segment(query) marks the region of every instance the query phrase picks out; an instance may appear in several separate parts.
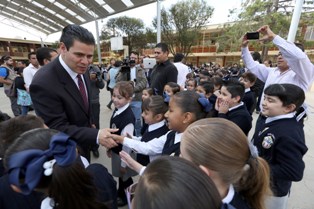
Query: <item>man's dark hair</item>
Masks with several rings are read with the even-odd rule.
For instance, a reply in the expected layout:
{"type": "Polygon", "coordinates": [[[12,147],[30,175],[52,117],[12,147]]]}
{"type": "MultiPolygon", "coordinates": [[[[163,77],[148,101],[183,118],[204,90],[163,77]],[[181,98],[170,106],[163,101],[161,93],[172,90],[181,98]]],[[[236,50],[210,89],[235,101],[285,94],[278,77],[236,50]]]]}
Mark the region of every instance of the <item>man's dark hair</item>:
{"type": "Polygon", "coordinates": [[[162,52],[169,52],[168,45],[165,43],[161,43],[163,42],[159,43],[154,47],[157,48],[161,48],[162,52]]]}
{"type": "Polygon", "coordinates": [[[184,56],[182,53],[176,53],[174,57],[174,62],[176,63],[177,62],[181,62],[183,60],[184,56]]]}
{"type": "Polygon", "coordinates": [[[46,59],[50,61],[51,59],[51,54],[52,52],[56,52],[57,54],[57,50],[53,49],[54,48],[43,47],[38,49],[37,48],[36,55],[37,59],[39,64],[42,66],[44,65],[44,59],[46,59]]]}
{"type": "Polygon", "coordinates": [[[93,34],[85,28],[81,26],[73,24],[69,24],[71,25],[67,25],[62,31],[62,34],[60,40],[61,43],[62,41],[65,45],[67,49],[68,49],[73,46],[74,41],[76,40],[85,44],[90,45],[95,45],[95,40],[93,34]]]}
{"type": "Polygon", "coordinates": [[[12,57],[7,55],[6,55],[2,57],[1,56],[1,61],[4,62],[10,60],[8,59],[12,59],[12,57]]]}
{"type": "Polygon", "coordinates": [[[30,52],[28,55],[28,59],[30,60],[31,59],[31,55],[36,55],[36,52],[30,52]]]}
{"type": "Polygon", "coordinates": [[[258,52],[256,51],[252,53],[252,57],[254,61],[259,61],[257,62],[262,63],[261,56],[262,55],[258,52]]]}

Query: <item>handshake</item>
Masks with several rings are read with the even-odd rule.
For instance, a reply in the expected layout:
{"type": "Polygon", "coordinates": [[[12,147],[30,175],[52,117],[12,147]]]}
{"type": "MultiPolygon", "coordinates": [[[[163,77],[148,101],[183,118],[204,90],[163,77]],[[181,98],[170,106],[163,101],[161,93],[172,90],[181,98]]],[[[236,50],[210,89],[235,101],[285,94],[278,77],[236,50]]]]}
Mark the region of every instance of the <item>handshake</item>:
{"type": "MultiPolygon", "coordinates": [[[[99,132],[98,136],[99,144],[106,147],[108,149],[118,146],[118,144],[123,144],[124,138],[126,136],[121,136],[113,133],[118,131],[118,129],[112,129],[106,128],[104,129],[100,129],[99,132]]],[[[126,137],[131,138],[132,138],[132,136],[128,134],[127,135],[126,137]]]]}

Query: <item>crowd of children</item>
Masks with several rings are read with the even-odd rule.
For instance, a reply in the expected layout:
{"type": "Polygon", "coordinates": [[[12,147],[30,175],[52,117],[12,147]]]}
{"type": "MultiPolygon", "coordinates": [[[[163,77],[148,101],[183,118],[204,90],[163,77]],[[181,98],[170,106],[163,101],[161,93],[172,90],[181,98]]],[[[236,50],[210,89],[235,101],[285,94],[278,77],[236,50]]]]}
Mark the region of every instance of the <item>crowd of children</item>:
{"type": "Polygon", "coordinates": [[[166,83],[162,96],[153,94],[153,89],[149,88],[142,90],[142,127],[141,136],[134,136],[135,117],[130,107],[134,90],[132,82],[124,81],[117,82],[112,91],[112,102],[115,108],[110,119],[110,128],[119,130],[109,136],[119,145],[106,151],[111,160],[112,175],[118,178],[118,187],[106,168],[100,165],[90,164],[81,157],[74,141],[67,135],[53,130],[47,129],[40,118],[30,115],[10,119],[1,114],[1,118],[8,121],[0,123],[0,140],[1,174],[0,183],[5,189],[0,194],[0,207],[20,208],[20,204],[28,204],[27,208],[53,208],[115,208],[129,203],[129,207],[136,209],[187,208],[286,209],[292,181],[301,181],[305,167],[303,157],[307,151],[304,134],[303,125],[297,121],[295,116],[305,99],[304,91],[298,86],[291,84],[272,84],[265,89],[261,112],[266,118],[265,124],[248,139],[248,135],[252,127],[252,114],[256,105],[256,96],[250,89],[256,81],[256,76],[249,72],[219,76],[213,75],[207,71],[201,71],[197,79],[192,72],[187,75],[185,89],[173,82],[166,83]],[[138,184],[133,184],[133,175],[141,174],[138,184]],[[7,202],[13,199],[20,200],[14,204],[7,202]],[[130,196],[135,197],[131,203],[130,196]]]}
{"type": "Polygon", "coordinates": [[[222,208],[265,209],[286,208],[291,183],[302,179],[305,166],[302,158],[307,151],[304,136],[303,126],[295,118],[295,113],[305,100],[304,90],[292,84],[272,84],[264,90],[265,98],[262,102],[262,113],[267,117],[266,122],[261,131],[255,133],[251,141],[246,138],[253,124],[248,104],[243,103],[244,96],[256,78],[248,73],[244,73],[239,81],[231,80],[215,83],[211,80],[201,82],[189,90],[183,90],[175,83],[168,83],[164,89],[164,96],[152,95],[152,89],[148,88],[143,91],[142,116],[145,125],[141,137],[133,136],[135,118],[129,106],[133,93],[133,85],[127,81],[118,82],[113,90],[112,99],[115,109],[110,120],[110,127],[120,129],[110,136],[120,145],[107,151],[108,156],[112,158],[112,175],[119,178],[119,187],[116,193],[108,187],[95,186],[90,176],[100,179],[99,172],[107,175],[106,183],[111,182],[112,189],[116,186],[105,168],[97,166],[95,171],[90,164],[85,170],[81,160],[76,160],[76,145],[68,136],[49,129],[44,129],[43,121],[35,116],[28,115],[24,119],[18,118],[10,119],[10,128],[5,121],[0,124],[2,129],[1,140],[2,155],[6,171],[0,182],[12,185],[13,191],[0,194],[0,205],[8,204],[5,198],[20,198],[22,202],[29,201],[49,208],[69,208],[70,203],[77,208],[87,207],[92,208],[115,208],[119,204],[126,204],[128,199],[125,192],[133,183],[132,177],[138,173],[142,176],[135,191],[135,198],[131,208],[188,208],[192,206],[183,202],[185,194],[198,201],[199,208],[208,208],[202,205],[206,195],[212,208],[222,208]],[[202,183],[212,189],[208,191],[203,186],[197,187],[205,191],[204,197],[193,196],[191,191],[187,190],[178,196],[166,195],[164,186],[179,188],[190,188],[191,184],[199,185],[197,178],[204,178],[204,173],[208,181],[202,183]],[[96,189],[101,193],[80,198],[80,193],[58,191],[69,183],[74,184],[89,191],[96,189]],[[17,136],[26,130],[35,128],[20,125],[30,120],[38,121],[32,125],[42,128],[17,136]],[[193,175],[187,177],[178,165],[185,165],[184,169],[193,170],[193,175]],[[28,199],[14,196],[13,190],[25,194],[31,194],[28,199]],[[52,177],[70,171],[58,181],[50,177],[53,171],[52,177]],[[47,164],[36,171],[36,164],[38,160],[47,164]],[[162,193],[162,200],[153,198],[157,191],[162,193]],[[59,157],[52,155],[55,149],[62,152],[59,157]],[[5,133],[9,133],[18,138],[9,140],[5,133]],[[179,180],[170,178],[171,173],[177,174],[179,180]],[[35,180],[28,177],[31,175],[40,175],[35,180]],[[22,130],[12,134],[12,124],[16,130],[22,130]],[[73,203],[76,198],[81,200],[78,205],[73,203]],[[163,205],[169,200],[173,207],[163,205]],[[172,158],[162,158],[161,155],[175,156],[172,158]],[[74,181],[77,177],[85,182],[74,181]],[[176,159],[180,156],[188,161],[176,159]],[[183,181],[179,178],[194,180],[183,181]],[[67,178],[74,180],[66,183],[67,178]],[[51,138],[44,143],[40,141],[51,138]],[[195,171],[198,165],[200,171],[195,171]],[[99,194],[105,194],[104,199],[99,194]]]}
{"type": "MultiPolygon", "coordinates": [[[[160,155],[181,156],[201,167],[204,172],[212,179],[217,188],[223,203],[235,208],[260,209],[286,208],[288,195],[292,181],[301,181],[304,170],[304,163],[302,159],[307,150],[305,143],[303,127],[295,120],[295,113],[304,101],[304,90],[292,84],[278,84],[270,85],[265,91],[265,99],[262,103],[264,115],[268,117],[263,132],[255,133],[251,143],[246,139],[252,126],[252,114],[255,106],[254,97],[250,89],[256,80],[254,74],[247,72],[239,75],[240,79],[221,80],[218,76],[208,80],[203,78],[198,82],[194,79],[186,79],[186,89],[181,89],[176,83],[169,83],[165,85],[163,97],[153,96],[150,88],[143,90],[143,118],[146,126],[142,137],[132,137],[131,133],[124,135],[113,134],[112,138],[118,143],[130,148],[133,152],[137,154],[137,158],[132,157],[125,151],[120,152],[121,159],[129,167],[144,176],[139,181],[147,183],[152,180],[145,180],[146,166],[160,158],[160,155]],[[298,128],[285,132],[286,126],[298,128]],[[289,143],[285,144],[282,139],[290,138],[289,143]],[[275,100],[278,104],[274,106],[275,100]]],[[[149,195],[150,187],[143,189],[143,186],[137,189],[137,195],[141,197],[143,190],[149,195]]],[[[133,208],[143,208],[143,206],[138,206],[135,201],[133,208]]],[[[150,202],[146,198],[145,202],[147,209],[150,202]]]]}

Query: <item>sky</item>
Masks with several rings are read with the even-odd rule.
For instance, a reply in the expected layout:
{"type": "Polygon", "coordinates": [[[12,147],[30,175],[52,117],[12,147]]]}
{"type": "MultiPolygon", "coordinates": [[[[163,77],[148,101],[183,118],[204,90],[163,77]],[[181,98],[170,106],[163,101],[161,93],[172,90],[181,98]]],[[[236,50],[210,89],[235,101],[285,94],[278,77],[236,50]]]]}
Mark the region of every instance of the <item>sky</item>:
{"type": "MultiPolygon", "coordinates": [[[[3,17],[0,16],[0,37],[10,38],[14,38],[32,40],[40,41],[41,37],[43,41],[52,42],[58,41],[61,35],[61,32],[55,33],[48,36],[37,31],[33,29],[23,27],[23,31],[16,28],[16,22],[14,27],[2,23],[3,17]]],[[[114,15],[102,20],[98,21],[100,31],[107,19],[114,17],[123,16],[138,18],[143,20],[146,27],[152,27],[152,21],[157,15],[157,9],[156,2],[148,5],[138,8],[114,15]]],[[[227,22],[228,20],[229,9],[235,8],[239,8],[242,0],[206,0],[208,4],[214,8],[214,12],[209,24],[211,24],[227,22]]],[[[163,0],[161,3],[162,7],[168,9],[172,5],[180,0],[163,0]]],[[[90,23],[84,24],[81,26],[88,28],[95,36],[96,32],[95,21],[90,23]]]]}

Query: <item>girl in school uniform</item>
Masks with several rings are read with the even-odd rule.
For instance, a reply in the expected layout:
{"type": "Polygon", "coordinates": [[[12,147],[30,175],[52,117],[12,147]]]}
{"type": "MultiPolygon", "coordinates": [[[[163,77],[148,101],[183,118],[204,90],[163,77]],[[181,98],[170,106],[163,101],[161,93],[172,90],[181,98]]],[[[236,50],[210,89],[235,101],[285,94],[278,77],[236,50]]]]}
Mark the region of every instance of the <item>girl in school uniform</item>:
{"type": "MultiPolygon", "coordinates": [[[[154,138],[154,139],[148,142],[143,142],[135,140],[131,138],[113,134],[111,135],[114,140],[119,143],[130,148],[138,153],[148,155],[155,155],[159,154],[166,155],[172,155],[179,156],[180,152],[180,147],[181,137],[183,132],[189,125],[195,121],[206,117],[208,110],[209,103],[207,99],[192,91],[182,91],[173,95],[170,99],[169,108],[165,115],[168,123],[168,127],[171,131],[168,132],[164,135],[158,138],[154,138]]],[[[124,161],[128,164],[130,159],[125,159],[128,155],[123,151],[120,155],[124,161]]],[[[138,163],[135,169],[133,166],[130,167],[140,173],[141,170],[143,170],[143,166],[138,163]]],[[[135,165],[138,162],[133,161],[135,165]]]]}
{"type": "MultiPolygon", "coordinates": [[[[129,135],[133,136],[134,130],[135,118],[130,106],[130,103],[132,99],[133,91],[133,86],[130,82],[126,81],[122,81],[117,83],[113,90],[112,99],[115,109],[112,116],[110,120],[110,127],[120,129],[115,133],[125,135],[129,134],[129,135]]],[[[108,156],[111,157],[112,169],[112,175],[119,178],[118,197],[117,202],[118,206],[123,206],[127,204],[126,198],[124,190],[133,183],[132,176],[136,175],[136,173],[130,169],[127,168],[125,164],[120,160],[119,153],[122,149],[131,154],[131,150],[125,146],[119,145],[119,146],[112,148],[108,151],[108,156]]]]}
{"type": "Polygon", "coordinates": [[[135,209],[215,209],[226,209],[225,207],[221,207],[221,202],[219,194],[214,184],[200,168],[192,163],[182,158],[176,157],[162,156],[150,163],[144,173],[139,180],[137,185],[134,184],[133,189],[136,187],[135,192],[130,188],[132,198],[132,194],[135,195],[130,208],[135,209]]]}
{"type": "MultiPolygon", "coordinates": [[[[91,164],[85,169],[79,156],[76,143],[67,135],[52,129],[38,128],[26,132],[21,135],[10,145],[5,154],[4,160],[8,173],[8,183],[15,192],[25,195],[29,195],[32,191],[42,192],[46,197],[38,208],[47,209],[87,209],[100,209],[115,208],[112,203],[111,194],[116,195],[116,191],[115,182],[111,175],[108,173],[106,168],[99,164],[91,164]]],[[[24,207],[33,206],[32,208],[36,208],[33,203],[24,207]]],[[[27,201],[28,205],[32,201],[27,201]]]]}
{"type": "Polygon", "coordinates": [[[165,102],[169,103],[170,97],[177,93],[178,92],[180,92],[181,88],[177,83],[172,82],[168,82],[164,87],[163,97],[164,97],[165,102]]]}
{"type": "MultiPolygon", "coordinates": [[[[164,116],[168,109],[168,107],[164,100],[162,96],[156,95],[158,96],[152,96],[144,100],[142,104],[142,111],[143,109],[142,116],[147,126],[147,127],[143,134],[139,139],[143,142],[148,142],[155,138],[157,138],[167,133],[169,130],[166,124],[165,116],[164,116]]],[[[141,164],[146,166],[149,162],[155,158],[156,158],[156,155],[150,155],[137,154],[137,161],[141,164]]]]}
{"type": "Polygon", "coordinates": [[[214,182],[219,192],[224,204],[229,204],[238,209],[266,209],[264,202],[266,195],[270,193],[269,184],[269,168],[266,161],[259,157],[256,148],[248,141],[246,136],[238,126],[232,122],[221,118],[208,118],[197,121],[189,126],[185,131],[182,137],[181,150],[181,157],[193,162],[203,170],[214,182]]]}
{"type": "Polygon", "coordinates": [[[193,91],[196,89],[197,85],[197,81],[193,78],[192,78],[186,81],[186,90],[193,91]]]}
{"type": "Polygon", "coordinates": [[[303,125],[298,122],[296,118],[296,112],[302,105],[305,99],[304,91],[298,86],[291,84],[274,84],[267,87],[264,92],[264,101],[262,101],[262,114],[267,117],[264,125],[260,131],[254,134],[252,141],[257,148],[260,156],[268,162],[271,172],[271,187],[274,195],[267,198],[266,203],[268,209],[283,209],[287,208],[287,203],[292,181],[301,181],[302,179],[305,166],[303,158],[308,149],[305,143],[305,139],[303,125]]]}
{"type": "MultiPolygon", "coordinates": [[[[144,101],[144,100],[152,96],[153,96],[153,89],[151,88],[147,88],[143,90],[142,93],[142,105],[144,101]]],[[[142,125],[141,130],[141,134],[142,136],[147,129],[148,127],[148,123],[147,125],[146,123],[143,117],[142,118],[143,123],[142,125]]]]}
{"type": "Polygon", "coordinates": [[[152,96],[153,94],[153,89],[151,88],[147,88],[143,90],[142,93],[142,102],[146,99],[152,96]]]}

